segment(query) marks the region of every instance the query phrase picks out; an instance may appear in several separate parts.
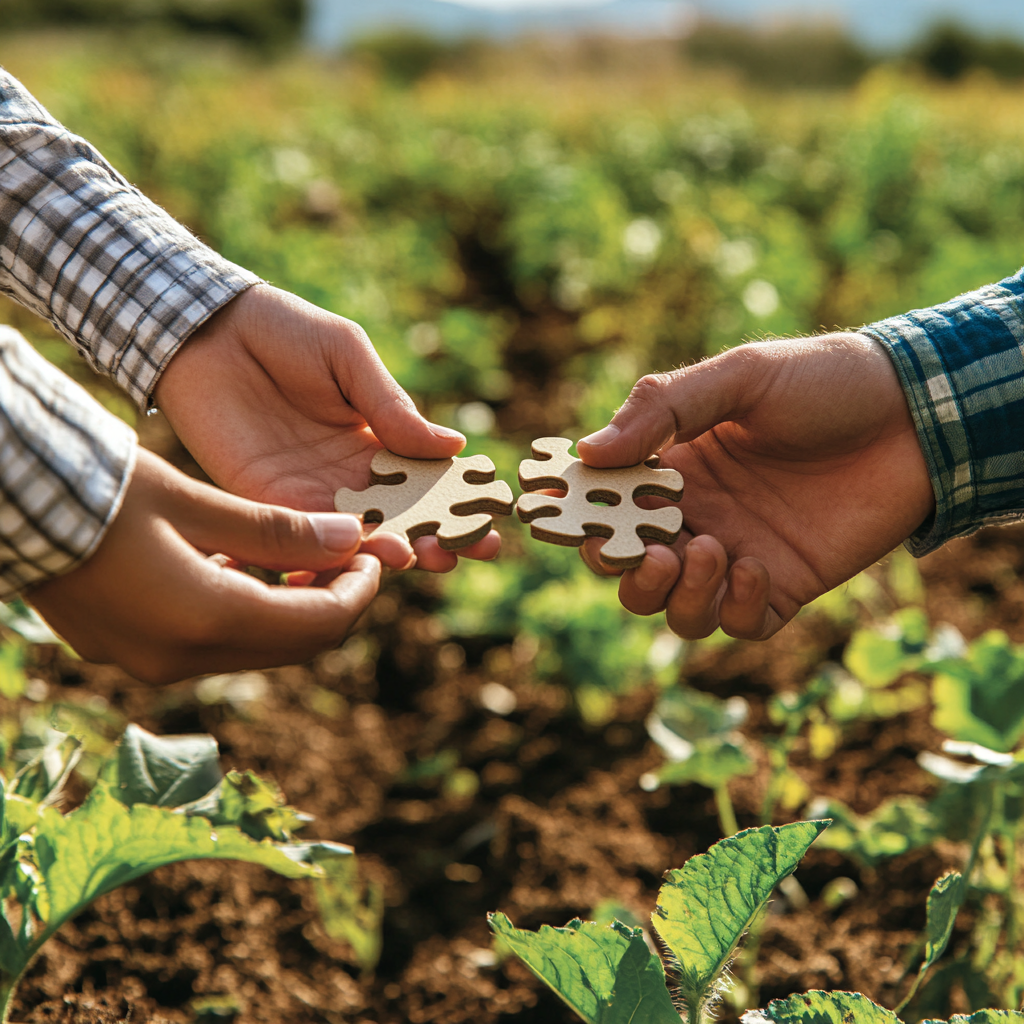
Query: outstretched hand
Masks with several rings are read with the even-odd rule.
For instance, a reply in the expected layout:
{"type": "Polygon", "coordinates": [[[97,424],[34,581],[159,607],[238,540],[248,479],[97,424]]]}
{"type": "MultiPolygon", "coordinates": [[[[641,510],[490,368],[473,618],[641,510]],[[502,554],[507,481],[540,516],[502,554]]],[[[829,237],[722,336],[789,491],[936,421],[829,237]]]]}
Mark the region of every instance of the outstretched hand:
{"type": "Polygon", "coordinates": [[[191,479],[147,451],[142,449],[121,508],[95,552],[80,567],[35,587],[27,597],[53,627],[87,660],[116,663],[140,680],[162,684],[199,673],[299,663],[340,642],[377,592],[381,567],[376,557],[359,552],[362,526],[356,517],[338,514],[312,515],[248,501],[191,479]],[[269,586],[238,569],[247,563],[279,571],[304,570],[317,577],[318,586],[269,586]]]}
{"type": "MultiPolygon", "coordinates": [[[[738,638],[765,639],[773,634],[805,604],[852,577],[901,543],[934,511],[934,495],[909,408],[888,355],[878,343],[858,334],[837,334],[812,339],[763,342],[742,346],[689,368],[641,379],[608,427],[578,442],[577,451],[588,466],[609,467],[636,464],[659,450],[663,466],[680,470],[684,479],[684,532],[674,546],[649,545],[642,565],[621,575],[620,598],[626,609],[644,615],[666,610],[668,624],[678,635],[693,639],[707,636],[718,627],[738,638]]],[[[602,540],[590,539],[583,548],[584,558],[597,573],[611,574],[596,558],[602,540]]]]}
{"type": "MultiPolygon", "coordinates": [[[[332,511],[334,491],[344,486],[359,490],[370,484],[369,461],[382,446],[404,457],[438,459],[456,455],[466,445],[463,435],[425,420],[383,364],[360,326],[268,285],[257,285],[241,294],[204,324],[176,353],[159,379],[153,398],[187,448],[211,478],[227,490],[247,498],[311,512],[332,511]]],[[[433,537],[422,537],[413,544],[419,568],[445,572],[458,562],[455,553],[441,550],[433,537]]],[[[495,531],[460,553],[469,557],[492,559],[500,548],[500,536],[495,531]]],[[[371,536],[366,549],[380,555],[371,536]]]]}

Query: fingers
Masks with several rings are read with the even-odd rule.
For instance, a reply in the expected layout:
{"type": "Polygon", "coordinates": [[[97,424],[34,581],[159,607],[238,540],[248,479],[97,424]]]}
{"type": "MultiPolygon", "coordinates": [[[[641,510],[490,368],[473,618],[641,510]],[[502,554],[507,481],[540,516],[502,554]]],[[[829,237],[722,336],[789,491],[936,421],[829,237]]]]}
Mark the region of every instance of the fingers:
{"type": "Polygon", "coordinates": [[[692,539],[685,548],[680,580],[669,595],[666,604],[666,620],[669,628],[686,639],[701,639],[713,633],[719,624],[718,606],[728,562],[725,550],[715,538],[704,535],[692,539]]]}
{"type": "Polygon", "coordinates": [[[620,602],[628,610],[639,615],[650,615],[664,610],[667,596],[679,578],[682,567],[679,558],[671,548],[663,545],[652,544],[647,547],[644,561],[635,569],[624,572],[620,580],[619,589],[620,602]]]}
{"type": "Polygon", "coordinates": [[[336,376],[348,401],[365,419],[375,435],[387,449],[399,455],[410,458],[446,458],[456,455],[467,443],[462,433],[427,421],[418,411],[412,400],[394,379],[381,361],[365,332],[355,323],[336,318],[344,325],[332,350],[336,376]]]}
{"type": "Polygon", "coordinates": [[[483,561],[489,561],[497,557],[501,548],[501,537],[496,530],[491,530],[484,538],[473,544],[455,551],[448,551],[440,548],[434,535],[418,538],[412,546],[416,556],[416,567],[433,573],[446,573],[455,568],[460,557],[483,561]]]}
{"type": "Polygon", "coordinates": [[[770,605],[770,578],[764,564],[750,557],[738,560],[730,570],[728,586],[719,608],[719,616],[722,628],[728,635],[741,639],[756,640],[766,639],[778,631],[784,623],[780,617],[770,605]]]}
{"type": "Polygon", "coordinates": [[[691,539],[683,549],[681,563],[675,549],[655,544],[649,545],[642,565],[622,575],[619,588],[620,601],[627,610],[640,615],[650,615],[665,610],[667,624],[677,635],[690,640],[703,639],[720,627],[729,635],[740,639],[761,640],[772,636],[785,623],[770,604],[771,582],[767,569],[755,558],[741,558],[729,569],[726,551],[714,537],[704,535],[691,539]]]}
{"type": "Polygon", "coordinates": [[[637,382],[621,409],[616,413],[609,425],[577,442],[577,450],[583,462],[595,467],[606,467],[632,465],[643,461],[670,439],[686,441],[696,438],[720,422],[741,417],[754,405],[764,385],[763,378],[766,360],[755,344],[734,349],[696,365],[670,373],[648,375],[637,382]]]}

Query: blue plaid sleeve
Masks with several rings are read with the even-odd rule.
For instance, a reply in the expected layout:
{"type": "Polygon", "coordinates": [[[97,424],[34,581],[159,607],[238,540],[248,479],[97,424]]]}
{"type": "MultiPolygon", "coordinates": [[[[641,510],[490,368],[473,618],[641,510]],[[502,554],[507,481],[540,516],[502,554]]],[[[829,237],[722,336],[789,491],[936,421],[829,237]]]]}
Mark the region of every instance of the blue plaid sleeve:
{"type": "Polygon", "coordinates": [[[859,331],[883,344],[889,351],[907,397],[929,470],[936,501],[936,513],[909,538],[907,546],[917,557],[930,552],[952,538],[972,533],[980,527],[1024,518],[1024,273],[1023,269],[1013,276],[929,309],[916,310],[866,326],[859,331]]]}

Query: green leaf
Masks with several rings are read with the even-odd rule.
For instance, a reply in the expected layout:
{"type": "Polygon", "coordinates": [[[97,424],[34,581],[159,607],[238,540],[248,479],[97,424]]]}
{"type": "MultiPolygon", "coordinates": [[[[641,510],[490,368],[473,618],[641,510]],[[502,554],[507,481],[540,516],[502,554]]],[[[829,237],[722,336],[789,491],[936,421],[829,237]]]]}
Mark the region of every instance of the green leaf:
{"type": "Polygon", "coordinates": [[[703,741],[699,741],[690,757],[684,761],[670,762],[662,767],[657,774],[659,782],[666,784],[682,784],[692,782],[713,789],[725,784],[734,777],[751,774],[754,768],[752,760],[742,749],[728,742],[712,742],[707,744],[703,741]]]}
{"type": "Polygon", "coordinates": [[[824,848],[836,850],[848,855],[864,866],[870,867],[888,859],[931,842],[941,831],[942,826],[931,806],[916,796],[901,796],[884,802],[870,814],[859,816],[839,801],[814,802],[809,809],[814,815],[833,819],[833,824],[822,837],[819,845],[824,848]]]}
{"type": "Polygon", "coordinates": [[[690,858],[682,868],[668,872],[651,921],[674,958],[671,971],[688,1006],[699,1008],[692,1019],[701,1019],[702,1010],[714,993],[714,987],[742,937],[781,879],[791,874],[814,840],[828,827],[829,821],[805,821],[778,827],[765,826],[746,830],[715,844],[707,853],[690,858]]]}
{"type": "Polygon", "coordinates": [[[496,913],[488,916],[490,927],[526,964],[535,975],[547,984],[588,1024],[679,1024],[680,1018],[673,1006],[666,986],[664,970],[659,958],[650,952],[644,940],[642,929],[632,929],[616,921],[606,926],[574,919],[562,929],[543,925],[537,933],[516,929],[504,914],[496,913]]]}
{"type": "Polygon", "coordinates": [[[949,941],[963,896],[963,890],[961,884],[962,877],[959,872],[950,871],[935,882],[927,898],[927,904],[925,960],[922,966],[922,972],[931,967],[943,954],[949,941]]]}
{"type": "Polygon", "coordinates": [[[931,1019],[923,1021],[920,1024],[1024,1024],[1024,1012],[1010,1010],[988,1009],[981,1009],[969,1015],[955,1014],[947,1021],[931,1019]]]}
{"type": "Polygon", "coordinates": [[[997,751],[1010,751],[1024,734],[1024,668],[1024,646],[1012,644],[1003,631],[991,630],[971,644],[965,656],[935,662],[929,668],[937,673],[933,682],[934,726],[955,739],[978,743],[997,751]]]}
{"type": "Polygon", "coordinates": [[[0,624],[18,634],[31,644],[62,644],[61,640],[50,628],[34,609],[21,600],[17,599],[7,604],[0,604],[0,624]]]}
{"type": "Polygon", "coordinates": [[[949,941],[964,894],[961,873],[950,871],[935,881],[927,898],[925,937],[925,957],[912,986],[895,1010],[900,1011],[911,1002],[928,971],[942,955],[949,941]]]}
{"type": "Polygon", "coordinates": [[[52,809],[43,812],[35,833],[36,854],[50,896],[51,922],[67,919],[98,896],[164,865],[188,859],[235,859],[260,864],[293,879],[320,873],[309,861],[315,843],[283,848],[268,841],[256,842],[231,826],[215,827],[203,819],[189,817],[140,803],[128,808],[112,796],[106,784],[98,782],[82,806],[64,817],[52,809]]]}
{"type": "Polygon", "coordinates": [[[925,612],[918,608],[906,608],[894,614],[887,623],[856,631],[844,651],[843,664],[857,678],[868,687],[876,688],[886,686],[905,672],[914,670],[921,662],[928,640],[928,622],[925,612]]]}
{"type": "Polygon", "coordinates": [[[16,641],[6,641],[0,644],[0,695],[9,700],[15,700],[25,694],[27,680],[24,669],[24,645],[16,641]]]}
{"type": "Polygon", "coordinates": [[[314,888],[321,917],[325,930],[330,937],[347,942],[352,949],[356,961],[364,972],[372,971],[379,960],[382,948],[382,926],[384,906],[382,885],[361,878],[357,857],[346,857],[320,861],[325,873],[314,881],[314,888]]]}
{"type": "Polygon", "coordinates": [[[899,1024],[899,1019],[894,1012],[879,1006],[862,994],[853,992],[812,990],[807,992],[771,1001],[766,1009],[746,1012],[741,1019],[742,1024],[845,1024],[899,1024]]]}
{"type": "Polygon", "coordinates": [[[185,814],[200,814],[216,825],[226,824],[237,825],[243,832],[257,839],[268,837],[282,842],[291,840],[294,832],[313,818],[286,804],[283,794],[273,782],[261,778],[251,771],[242,772],[230,771],[214,790],[199,800],[180,808],[185,814]]]}
{"type": "Polygon", "coordinates": [[[208,735],[191,735],[158,737],[131,723],[126,729],[116,753],[104,767],[101,775],[111,786],[111,791],[126,805],[144,804],[172,808],[193,802],[210,792],[221,779],[218,747],[215,739],[208,735]]]}
{"type": "Polygon", "coordinates": [[[743,698],[722,699],[684,686],[678,686],[666,692],[646,722],[648,733],[664,752],[667,762],[658,773],[659,782],[673,784],[694,782],[716,790],[735,776],[749,774],[753,769],[753,763],[742,747],[743,740],[737,730],[747,716],[749,709],[743,698]]]}

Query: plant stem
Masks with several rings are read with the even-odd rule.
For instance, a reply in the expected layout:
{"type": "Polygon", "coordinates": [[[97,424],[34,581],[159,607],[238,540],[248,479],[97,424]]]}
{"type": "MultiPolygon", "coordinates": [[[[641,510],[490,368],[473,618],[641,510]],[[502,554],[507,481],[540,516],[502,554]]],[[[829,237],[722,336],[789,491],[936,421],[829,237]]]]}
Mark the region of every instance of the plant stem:
{"type": "Polygon", "coordinates": [[[739,831],[732,802],[728,790],[728,785],[724,784],[715,788],[714,792],[720,825],[724,837],[729,837],[739,831]]]}

